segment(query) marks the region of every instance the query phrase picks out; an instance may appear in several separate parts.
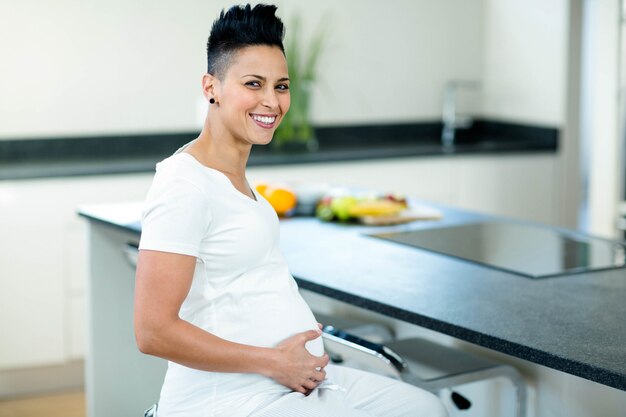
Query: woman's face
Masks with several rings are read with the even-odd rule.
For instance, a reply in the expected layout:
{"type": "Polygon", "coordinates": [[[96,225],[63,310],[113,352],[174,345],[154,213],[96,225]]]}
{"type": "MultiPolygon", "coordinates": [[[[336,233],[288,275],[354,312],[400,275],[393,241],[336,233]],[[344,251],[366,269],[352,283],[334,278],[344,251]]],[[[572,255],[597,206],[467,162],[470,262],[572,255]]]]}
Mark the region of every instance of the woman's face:
{"type": "Polygon", "coordinates": [[[222,123],[236,140],[242,140],[251,144],[268,144],[271,140],[275,130],[290,107],[290,99],[288,70],[286,60],[282,52],[278,47],[266,46],[251,46],[238,51],[229,66],[223,80],[216,84],[215,95],[219,105],[219,115],[222,123]]]}

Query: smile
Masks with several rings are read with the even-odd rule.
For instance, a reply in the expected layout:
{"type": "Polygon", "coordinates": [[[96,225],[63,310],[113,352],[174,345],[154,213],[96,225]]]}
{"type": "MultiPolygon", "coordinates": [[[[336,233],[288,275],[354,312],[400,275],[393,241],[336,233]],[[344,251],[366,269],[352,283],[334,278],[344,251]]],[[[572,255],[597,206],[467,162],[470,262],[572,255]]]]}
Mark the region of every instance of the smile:
{"type": "Polygon", "coordinates": [[[270,115],[272,116],[265,115],[251,114],[251,118],[256,122],[256,124],[264,128],[271,128],[273,127],[275,123],[277,118],[275,115],[270,115]]]}

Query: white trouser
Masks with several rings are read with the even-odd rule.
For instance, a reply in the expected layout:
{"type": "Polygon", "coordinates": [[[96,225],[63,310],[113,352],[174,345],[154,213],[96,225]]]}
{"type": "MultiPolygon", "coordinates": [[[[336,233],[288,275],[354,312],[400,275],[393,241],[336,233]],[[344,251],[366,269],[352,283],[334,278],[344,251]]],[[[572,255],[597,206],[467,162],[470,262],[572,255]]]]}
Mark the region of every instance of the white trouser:
{"type": "Polygon", "coordinates": [[[346,367],[329,364],[326,369],[329,378],[336,386],[315,389],[309,396],[294,392],[282,396],[278,399],[251,414],[250,417],[386,417],[446,417],[447,413],[439,398],[429,392],[397,380],[366,372],[346,367]]]}

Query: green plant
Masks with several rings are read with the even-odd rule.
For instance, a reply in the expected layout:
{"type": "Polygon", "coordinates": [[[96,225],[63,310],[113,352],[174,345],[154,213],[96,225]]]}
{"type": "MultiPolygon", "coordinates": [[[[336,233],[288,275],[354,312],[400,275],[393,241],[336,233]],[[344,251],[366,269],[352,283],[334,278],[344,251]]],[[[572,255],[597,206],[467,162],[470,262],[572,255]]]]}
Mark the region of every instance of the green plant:
{"type": "Polygon", "coordinates": [[[291,23],[289,34],[285,47],[285,52],[289,70],[291,103],[290,109],[275,132],[273,140],[274,145],[279,147],[287,143],[298,142],[307,144],[315,139],[313,127],[310,118],[311,93],[313,85],[317,80],[317,69],[319,58],[324,47],[326,32],[325,27],[319,26],[317,31],[305,48],[302,44],[300,30],[301,26],[299,16],[294,16],[291,23]]]}

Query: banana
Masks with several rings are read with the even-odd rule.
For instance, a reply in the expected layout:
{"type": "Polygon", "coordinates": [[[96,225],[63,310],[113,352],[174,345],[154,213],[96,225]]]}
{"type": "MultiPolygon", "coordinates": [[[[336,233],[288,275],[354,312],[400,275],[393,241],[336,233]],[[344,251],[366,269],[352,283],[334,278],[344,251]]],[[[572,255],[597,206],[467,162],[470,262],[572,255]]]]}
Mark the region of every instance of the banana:
{"type": "Polygon", "coordinates": [[[367,200],[365,201],[359,201],[349,209],[349,215],[353,217],[368,216],[386,216],[398,214],[406,208],[403,204],[387,200],[367,200]]]}

